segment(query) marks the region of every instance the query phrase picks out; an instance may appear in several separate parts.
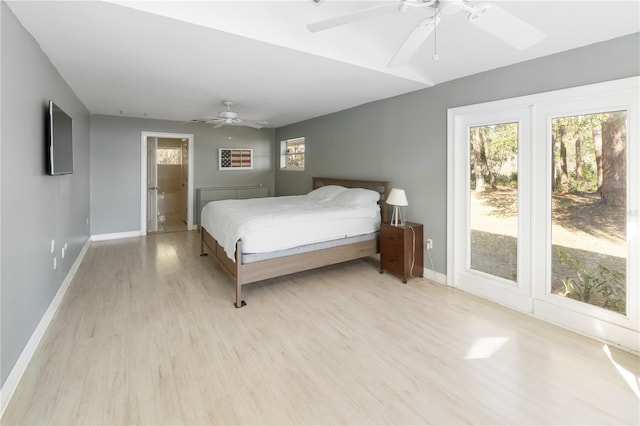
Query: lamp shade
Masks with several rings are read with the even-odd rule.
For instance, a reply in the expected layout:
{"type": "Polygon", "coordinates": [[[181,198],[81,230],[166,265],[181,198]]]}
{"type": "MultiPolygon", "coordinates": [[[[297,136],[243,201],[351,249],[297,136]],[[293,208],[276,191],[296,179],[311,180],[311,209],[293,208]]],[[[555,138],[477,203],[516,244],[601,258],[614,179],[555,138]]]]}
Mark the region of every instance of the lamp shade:
{"type": "Polygon", "coordinates": [[[408,202],[406,196],[405,191],[402,189],[393,188],[390,192],[389,196],[386,201],[387,205],[400,206],[408,206],[408,202]]]}

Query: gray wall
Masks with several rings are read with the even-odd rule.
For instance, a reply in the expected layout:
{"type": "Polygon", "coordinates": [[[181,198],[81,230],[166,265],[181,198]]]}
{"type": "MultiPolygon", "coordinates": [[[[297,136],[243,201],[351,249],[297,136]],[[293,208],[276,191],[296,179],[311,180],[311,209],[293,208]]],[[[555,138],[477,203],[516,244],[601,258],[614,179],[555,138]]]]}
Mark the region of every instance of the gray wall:
{"type": "Polygon", "coordinates": [[[1,2],[1,107],[2,115],[1,138],[2,143],[1,172],[1,250],[1,266],[0,281],[1,303],[0,380],[3,385],[17,360],[89,236],[89,229],[86,221],[89,216],[89,137],[90,115],[31,36],[21,25],[4,2],[1,2]],[[74,174],[61,176],[46,176],[45,171],[45,108],[50,98],[73,118],[74,158],[74,174]],[[58,267],[54,272],[50,243],[55,238],[58,267]],[[61,259],[61,249],[65,242],[69,245],[65,259],[61,259]]]}
{"type": "Polygon", "coordinates": [[[215,129],[210,124],[184,124],[179,122],[98,115],[93,115],[91,122],[91,235],[116,233],[140,230],[141,202],[140,192],[141,172],[141,131],[188,134],[194,134],[194,170],[194,190],[199,187],[220,186],[240,186],[261,184],[269,188],[271,196],[274,192],[274,130],[227,126],[215,129]],[[237,148],[250,148],[254,150],[254,170],[218,171],[218,148],[237,148]]]}
{"type": "Polygon", "coordinates": [[[638,34],[457,80],[427,89],[281,128],[276,131],[226,127],[214,129],[210,126],[163,121],[105,116],[91,116],[28,33],[19,23],[5,4],[0,1],[1,21],[2,151],[0,181],[1,188],[0,207],[0,291],[1,295],[0,380],[3,384],[89,235],[140,230],[140,135],[142,131],[194,134],[194,186],[251,185],[261,183],[277,195],[301,194],[310,190],[311,176],[337,176],[357,178],[387,179],[395,186],[406,189],[410,204],[406,211],[408,218],[425,224],[425,236],[434,240],[435,271],[444,272],[446,268],[446,114],[447,108],[621,78],[640,74],[640,38],[638,34]],[[74,119],[74,175],[46,177],[44,162],[44,109],[48,99],[52,99],[74,119]],[[276,170],[277,141],[300,136],[307,137],[307,169],[303,172],[283,172],[276,170]],[[221,172],[217,170],[217,149],[223,147],[254,148],[256,168],[252,171],[221,172]],[[66,242],[70,248],[55,272],[52,267],[51,238],[56,240],[56,255],[60,258],[60,247],[66,242]],[[91,210],[91,229],[85,224],[91,210]]]}
{"type": "Polygon", "coordinates": [[[341,177],[390,180],[392,186],[405,189],[409,203],[405,211],[407,219],[424,224],[425,239],[430,237],[434,241],[433,258],[436,272],[446,273],[447,182],[446,177],[447,152],[446,129],[448,108],[479,103],[628,77],[640,74],[640,32],[632,35],[452,81],[430,88],[400,96],[363,105],[355,108],[277,129],[275,142],[301,136],[306,136],[306,168],[304,172],[283,171],[277,170],[275,174],[277,195],[301,194],[310,190],[312,176],[341,177]]]}

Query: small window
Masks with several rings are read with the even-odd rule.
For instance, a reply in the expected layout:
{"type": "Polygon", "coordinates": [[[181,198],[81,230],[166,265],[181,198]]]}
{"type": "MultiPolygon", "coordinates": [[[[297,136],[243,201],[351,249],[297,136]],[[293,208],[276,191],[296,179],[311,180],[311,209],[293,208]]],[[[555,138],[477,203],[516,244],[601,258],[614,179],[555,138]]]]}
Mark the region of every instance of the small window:
{"type": "Polygon", "coordinates": [[[305,140],[304,136],[299,138],[291,139],[280,142],[280,168],[284,170],[304,170],[305,166],[305,140]]]}
{"type": "Polygon", "coordinates": [[[157,160],[157,165],[181,165],[181,148],[157,148],[156,154],[157,160]]]}

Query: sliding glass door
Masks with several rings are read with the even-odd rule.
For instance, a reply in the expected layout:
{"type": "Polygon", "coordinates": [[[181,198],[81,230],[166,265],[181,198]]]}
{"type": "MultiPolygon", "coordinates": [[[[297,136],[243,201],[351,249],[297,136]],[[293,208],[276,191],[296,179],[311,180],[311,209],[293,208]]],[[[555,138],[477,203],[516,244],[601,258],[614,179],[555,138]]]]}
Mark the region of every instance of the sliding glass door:
{"type": "Polygon", "coordinates": [[[452,285],[593,336],[640,351],[640,262],[638,218],[640,202],[639,78],[613,82],[449,110],[448,237],[448,283],[452,285]]]}

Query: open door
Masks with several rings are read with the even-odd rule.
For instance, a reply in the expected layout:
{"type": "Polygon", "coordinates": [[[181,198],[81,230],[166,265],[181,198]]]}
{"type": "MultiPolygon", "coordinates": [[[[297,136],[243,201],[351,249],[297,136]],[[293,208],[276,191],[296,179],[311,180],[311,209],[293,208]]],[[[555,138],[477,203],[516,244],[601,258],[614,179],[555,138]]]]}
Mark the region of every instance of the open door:
{"type": "Polygon", "coordinates": [[[183,139],[181,145],[182,156],[181,181],[181,192],[182,204],[181,219],[185,224],[188,223],[188,198],[189,190],[188,192],[189,182],[189,147],[188,140],[183,139]]]}
{"type": "Polygon", "coordinates": [[[147,140],[147,228],[148,232],[158,232],[158,187],[157,164],[156,154],[157,150],[157,143],[158,139],[155,137],[148,137],[147,140]]]}

